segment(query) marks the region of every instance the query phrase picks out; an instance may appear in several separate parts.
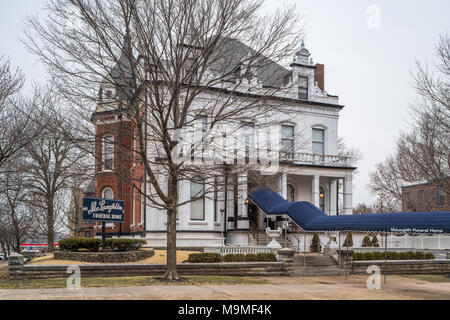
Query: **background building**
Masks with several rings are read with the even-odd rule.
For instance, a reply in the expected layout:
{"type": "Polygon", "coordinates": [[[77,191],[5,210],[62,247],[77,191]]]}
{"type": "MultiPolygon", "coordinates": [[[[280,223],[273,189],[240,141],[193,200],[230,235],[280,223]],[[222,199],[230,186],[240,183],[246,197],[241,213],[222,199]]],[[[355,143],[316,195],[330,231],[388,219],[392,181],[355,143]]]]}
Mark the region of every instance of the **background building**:
{"type": "Polygon", "coordinates": [[[411,185],[402,187],[402,205],[403,211],[450,211],[450,202],[449,195],[445,193],[443,189],[439,187],[434,184],[426,183],[411,185]]]}

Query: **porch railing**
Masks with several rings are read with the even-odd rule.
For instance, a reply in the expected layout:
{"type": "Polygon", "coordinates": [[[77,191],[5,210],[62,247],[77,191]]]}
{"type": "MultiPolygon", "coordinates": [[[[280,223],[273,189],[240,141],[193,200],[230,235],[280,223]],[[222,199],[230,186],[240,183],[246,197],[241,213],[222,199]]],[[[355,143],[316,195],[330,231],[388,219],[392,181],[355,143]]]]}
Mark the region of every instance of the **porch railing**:
{"type": "Polygon", "coordinates": [[[207,252],[218,253],[224,256],[228,254],[252,254],[265,253],[269,253],[273,252],[273,249],[266,247],[253,247],[233,246],[226,246],[222,247],[205,247],[203,252],[207,252]]]}
{"type": "Polygon", "coordinates": [[[301,153],[289,152],[282,151],[280,154],[280,161],[289,162],[296,164],[303,164],[318,165],[340,167],[349,167],[352,165],[350,157],[339,156],[325,155],[305,153],[301,153]]]}

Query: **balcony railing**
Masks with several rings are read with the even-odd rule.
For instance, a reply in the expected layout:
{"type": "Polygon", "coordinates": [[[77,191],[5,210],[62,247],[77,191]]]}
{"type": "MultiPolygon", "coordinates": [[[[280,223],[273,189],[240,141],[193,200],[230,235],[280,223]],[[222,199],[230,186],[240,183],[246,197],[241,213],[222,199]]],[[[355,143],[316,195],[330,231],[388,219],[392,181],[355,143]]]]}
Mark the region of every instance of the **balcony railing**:
{"type": "Polygon", "coordinates": [[[335,156],[329,155],[325,155],[305,153],[285,152],[280,152],[280,161],[286,162],[290,162],[294,164],[303,164],[324,166],[341,167],[351,167],[352,165],[350,157],[335,156]]]}

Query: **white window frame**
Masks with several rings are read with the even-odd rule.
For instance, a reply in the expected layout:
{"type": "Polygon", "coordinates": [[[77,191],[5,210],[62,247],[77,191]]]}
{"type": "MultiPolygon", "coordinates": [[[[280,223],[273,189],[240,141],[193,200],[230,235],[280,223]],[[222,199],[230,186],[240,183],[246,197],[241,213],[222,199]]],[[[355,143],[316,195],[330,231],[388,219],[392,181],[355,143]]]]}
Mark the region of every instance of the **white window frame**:
{"type": "Polygon", "coordinates": [[[114,192],[112,188],[110,187],[105,187],[104,189],[103,187],[102,194],[102,198],[105,199],[114,199],[114,192]],[[110,190],[112,194],[112,197],[110,198],[105,196],[105,192],[107,191],[110,190]]]}
{"type": "Polygon", "coordinates": [[[316,127],[312,127],[311,133],[312,133],[311,139],[312,143],[312,153],[315,154],[322,156],[326,155],[326,128],[322,127],[318,127],[314,126],[316,127]],[[322,141],[314,140],[314,130],[321,130],[323,133],[323,139],[322,141]],[[314,146],[315,143],[321,143],[323,146],[323,154],[317,153],[315,153],[314,146]]]}
{"type": "Polygon", "coordinates": [[[296,128],[294,124],[288,123],[286,123],[281,125],[281,146],[280,151],[284,153],[283,154],[286,158],[288,155],[290,159],[293,158],[295,151],[295,130],[296,128]],[[292,128],[292,137],[284,137],[283,134],[283,127],[287,127],[292,128]],[[285,150],[284,147],[283,141],[292,141],[292,149],[290,150],[285,150]]]}
{"type": "Polygon", "coordinates": [[[190,198],[192,201],[192,185],[195,183],[194,180],[198,179],[199,182],[202,181],[203,187],[203,196],[200,198],[190,203],[190,221],[204,221],[206,220],[205,205],[206,205],[205,200],[205,194],[204,196],[205,190],[205,186],[206,184],[205,179],[199,176],[195,177],[190,182],[190,198]],[[202,218],[200,219],[193,219],[192,214],[193,203],[197,201],[202,201],[202,218]]]}
{"type": "Polygon", "coordinates": [[[298,80],[298,99],[304,100],[308,100],[309,98],[309,77],[307,76],[299,75],[298,80]],[[304,79],[306,83],[306,87],[300,85],[302,79],[304,79]],[[306,98],[305,96],[301,96],[301,94],[304,94],[304,92],[300,92],[300,90],[306,90],[306,98]]]}

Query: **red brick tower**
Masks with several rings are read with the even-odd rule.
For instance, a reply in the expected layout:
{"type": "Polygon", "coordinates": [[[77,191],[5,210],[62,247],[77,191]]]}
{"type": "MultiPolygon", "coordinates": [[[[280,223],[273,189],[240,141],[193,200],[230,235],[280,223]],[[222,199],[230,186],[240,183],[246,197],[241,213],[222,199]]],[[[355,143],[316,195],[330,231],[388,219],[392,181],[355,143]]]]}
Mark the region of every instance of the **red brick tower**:
{"type": "MultiPolygon", "coordinates": [[[[133,236],[145,234],[145,198],[140,192],[145,193],[144,174],[144,168],[139,156],[140,145],[136,132],[136,123],[125,114],[130,90],[132,90],[128,72],[134,63],[129,42],[126,38],[122,54],[117,64],[112,70],[110,78],[105,80],[100,89],[98,105],[96,111],[92,116],[92,121],[96,127],[95,158],[95,195],[99,198],[111,198],[124,201],[124,222],[120,224],[107,224],[107,236],[133,236]]],[[[101,232],[101,227],[97,227],[97,233],[101,232]]]]}

